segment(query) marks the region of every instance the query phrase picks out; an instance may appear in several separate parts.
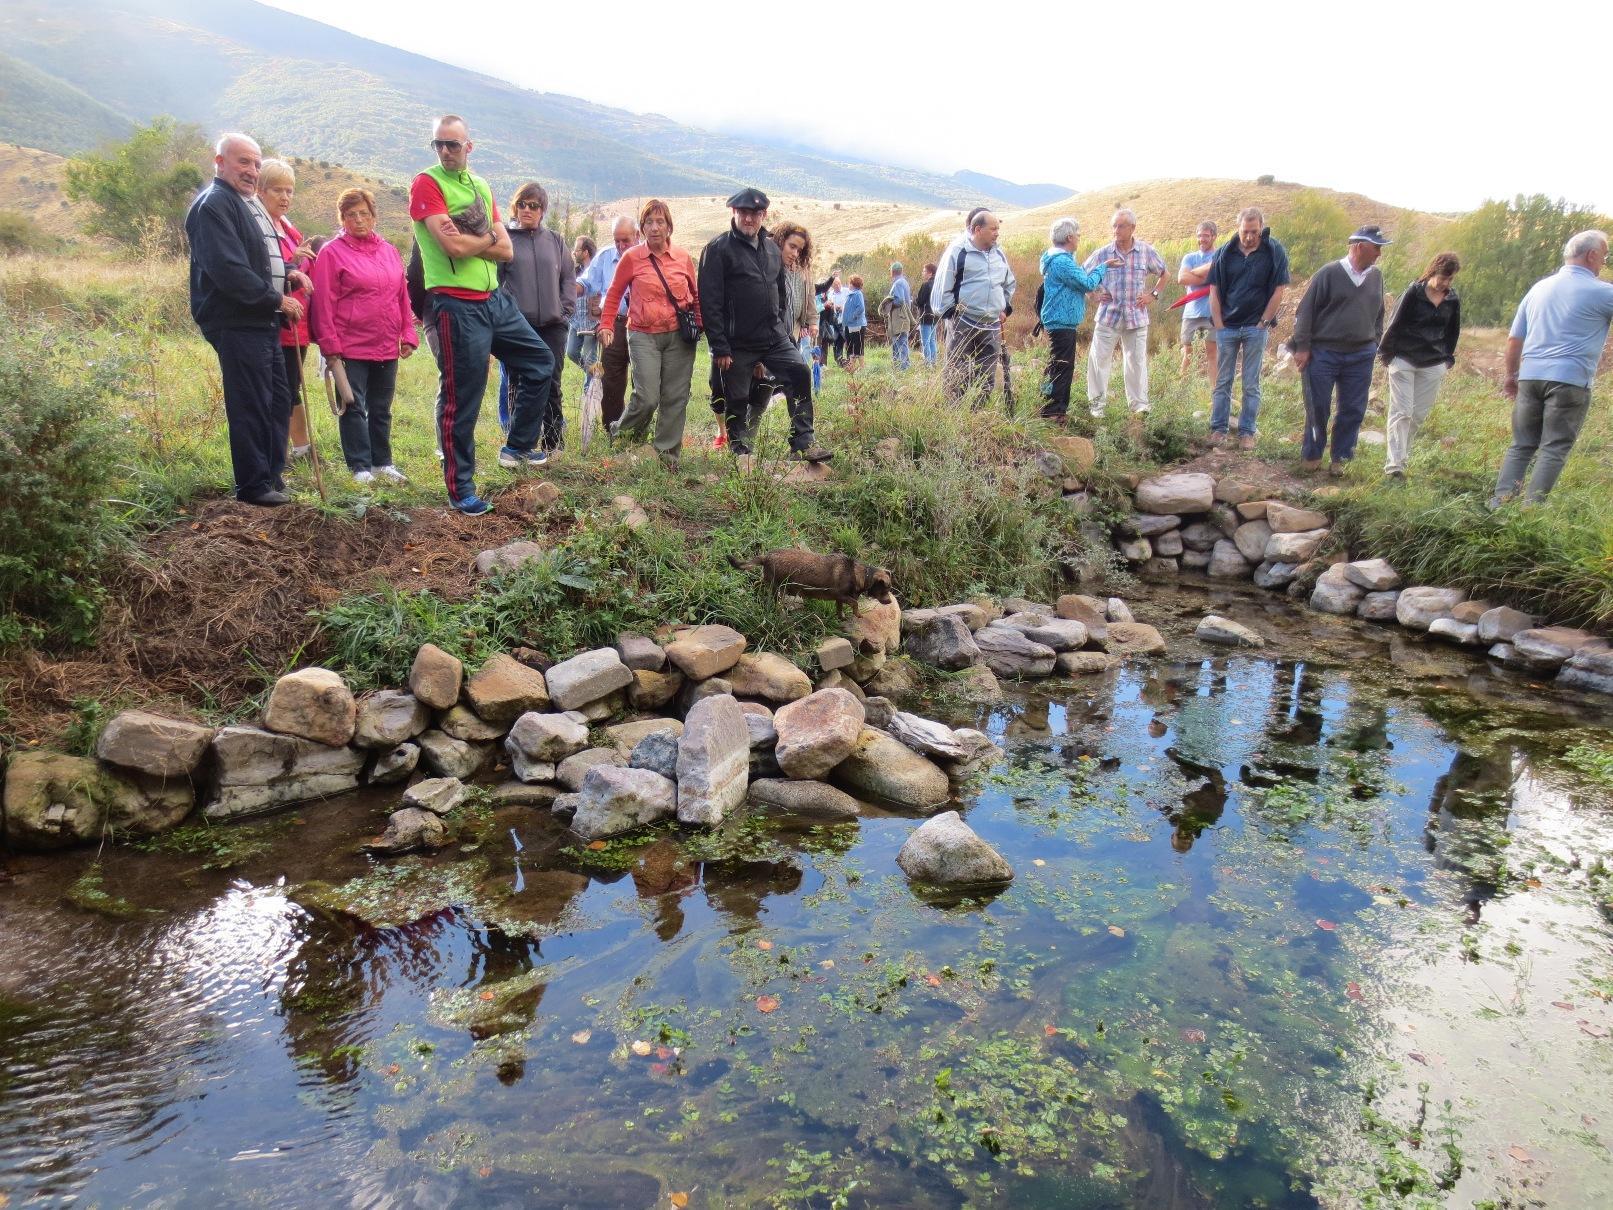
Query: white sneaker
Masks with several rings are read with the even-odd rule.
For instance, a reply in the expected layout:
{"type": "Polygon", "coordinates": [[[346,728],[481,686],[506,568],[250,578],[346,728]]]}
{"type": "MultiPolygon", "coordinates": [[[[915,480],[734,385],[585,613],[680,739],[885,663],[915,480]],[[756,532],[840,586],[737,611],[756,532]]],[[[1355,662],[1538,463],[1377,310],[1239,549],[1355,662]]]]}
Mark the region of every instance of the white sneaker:
{"type": "Polygon", "coordinates": [[[381,476],[394,483],[408,483],[407,477],[393,465],[389,464],[375,469],[375,474],[381,476]]]}
{"type": "Polygon", "coordinates": [[[1090,405],[1089,410],[1090,415],[1094,420],[1099,420],[1103,419],[1105,412],[1105,404],[1101,404],[1090,405]]]}
{"type": "Polygon", "coordinates": [[[375,474],[368,470],[361,470],[353,472],[353,478],[356,484],[367,485],[373,483],[375,478],[375,474]]]}

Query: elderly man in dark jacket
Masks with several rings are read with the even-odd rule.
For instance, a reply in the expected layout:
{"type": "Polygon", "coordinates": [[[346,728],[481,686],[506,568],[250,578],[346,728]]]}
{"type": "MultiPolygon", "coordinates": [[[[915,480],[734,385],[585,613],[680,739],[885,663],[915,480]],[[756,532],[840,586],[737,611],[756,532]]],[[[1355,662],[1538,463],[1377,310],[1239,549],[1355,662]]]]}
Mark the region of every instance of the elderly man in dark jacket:
{"type": "Polygon", "coordinates": [[[216,146],[214,182],[197,196],[186,215],[185,226],[190,248],[190,301],[193,318],[219,357],[236,498],[265,508],[289,503],[282,480],[293,400],[278,342],[282,314],[295,322],[303,310],[288,290],[310,286],[306,276],[285,266],[274,226],[255,195],[262,154],[257,143],[243,134],[228,134],[216,146]]]}
{"type": "Polygon", "coordinates": [[[755,427],[766,404],[751,405],[752,380],[763,370],[783,384],[791,423],[790,459],[812,462],[828,461],[833,455],[814,442],[810,369],[789,337],[787,321],[789,288],[780,250],[763,226],[770,200],[759,189],[747,188],[727,199],[733,215],[730,230],[709,242],[701,254],[698,278],[699,297],[714,366],[722,374],[729,447],[736,456],[750,457],[755,427]]]}

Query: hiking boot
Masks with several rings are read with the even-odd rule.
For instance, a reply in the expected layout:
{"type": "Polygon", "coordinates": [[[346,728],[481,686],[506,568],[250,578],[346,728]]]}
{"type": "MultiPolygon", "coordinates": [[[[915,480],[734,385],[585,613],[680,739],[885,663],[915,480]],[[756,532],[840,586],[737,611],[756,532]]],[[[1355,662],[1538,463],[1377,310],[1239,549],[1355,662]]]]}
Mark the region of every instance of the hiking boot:
{"type": "Polygon", "coordinates": [[[1238,448],[1243,451],[1253,451],[1256,447],[1258,438],[1254,435],[1244,435],[1239,437],[1238,442],[1238,448]]]}
{"type": "Polygon", "coordinates": [[[676,452],[663,451],[658,453],[658,458],[662,467],[672,472],[676,472],[679,468],[680,462],[679,456],[676,452]]]}
{"type": "Polygon", "coordinates": [[[792,461],[802,461],[812,463],[823,463],[833,460],[834,454],[820,445],[815,443],[805,449],[799,450],[791,450],[787,458],[792,461]]]}
{"type": "Polygon", "coordinates": [[[1322,462],[1320,458],[1308,458],[1302,460],[1300,469],[1305,472],[1314,472],[1320,469],[1322,462]]]}
{"type": "Polygon", "coordinates": [[[250,497],[242,497],[242,502],[261,507],[278,507],[290,503],[290,497],[283,491],[269,490],[250,497]]]}
{"type": "Polygon", "coordinates": [[[352,476],[356,484],[363,485],[368,485],[374,482],[375,476],[371,470],[365,469],[352,471],[352,476]]]}
{"type": "Polygon", "coordinates": [[[391,482],[400,484],[408,482],[407,477],[393,465],[389,464],[375,468],[375,474],[391,482]]]}
{"type": "Polygon", "coordinates": [[[451,501],[451,506],[461,513],[470,516],[481,516],[494,510],[492,503],[472,493],[472,495],[460,499],[451,501]]]}
{"type": "Polygon", "coordinates": [[[1347,460],[1340,460],[1334,459],[1329,466],[1329,475],[1334,478],[1339,478],[1345,476],[1349,464],[1347,460]]]}
{"type": "Polygon", "coordinates": [[[1213,431],[1209,434],[1208,443],[1212,446],[1218,447],[1225,444],[1228,438],[1228,434],[1224,432],[1213,431]]]}

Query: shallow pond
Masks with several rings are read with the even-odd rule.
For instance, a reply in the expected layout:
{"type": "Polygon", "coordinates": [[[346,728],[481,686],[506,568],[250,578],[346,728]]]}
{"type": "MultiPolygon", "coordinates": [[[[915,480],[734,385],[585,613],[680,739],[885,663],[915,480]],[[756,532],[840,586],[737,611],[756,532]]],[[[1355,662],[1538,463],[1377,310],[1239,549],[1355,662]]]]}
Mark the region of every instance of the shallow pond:
{"type": "Polygon", "coordinates": [[[876,812],[852,825],[798,829],[752,817],[708,836],[666,832],[588,850],[530,809],[477,807],[462,847],[376,866],[353,852],[393,803],[364,795],[232,829],[189,828],[146,850],[11,859],[0,912],[0,1204],[106,1206],[1016,1206],[1606,1205],[1613,1186],[1613,933],[1599,906],[1612,898],[1613,758],[1604,714],[1486,674],[1464,657],[1352,628],[1292,637],[1322,660],[1214,655],[1178,640],[1174,656],[973,713],[937,704],[955,720],[977,719],[1010,753],[961,798],[969,823],[1008,856],[1018,878],[998,895],[933,897],[910,889],[893,860],[913,821],[876,812]]]}

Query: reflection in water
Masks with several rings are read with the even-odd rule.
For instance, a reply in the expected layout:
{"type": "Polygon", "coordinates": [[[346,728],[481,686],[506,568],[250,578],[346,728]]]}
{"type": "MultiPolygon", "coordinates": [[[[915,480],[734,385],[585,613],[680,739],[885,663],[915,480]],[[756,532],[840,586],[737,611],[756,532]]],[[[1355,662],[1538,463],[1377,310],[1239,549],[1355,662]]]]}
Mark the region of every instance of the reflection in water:
{"type": "MultiPolygon", "coordinates": [[[[102,1205],[649,1206],[691,1189],[691,1205],[809,1204],[1054,1207],[1348,1204],[1379,1189],[1382,1151],[1360,1145],[1361,1081],[1438,1078],[1386,1041],[1388,1013],[1402,1010],[1392,968],[1431,943],[1459,944],[1462,900],[1517,891],[1496,866],[1528,769],[1523,743],[1475,754],[1359,671],[1239,656],[1123,668],[1096,700],[1039,698],[974,719],[1011,747],[1010,760],[965,794],[969,823],[1016,867],[1009,887],[919,896],[894,869],[913,820],[878,813],[836,828],[737,824],[716,836],[664,831],[577,862],[560,827],[536,812],[501,815],[470,850],[408,858],[316,892],[302,852],[281,853],[237,887],[174,864],[202,908],[114,921],[69,912],[56,901],[65,858],[30,860],[0,906],[0,934],[18,971],[0,995],[0,1194],[102,1205]],[[288,874],[303,908],[272,883],[288,874]]],[[[1551,1104],[1511,1123],[1515,1137],[1539,1153],[1568,1144],[1535,1128],[1568,1110],[1551,1104]]],[[[1590,1183],[1611,1175],[1606,1159],[1580,1153],[1551,1170],[1590,1183]]],[[[334,847],[374,831],[361,811],[334,847]]],[[[135,912],[170,900],[128,887],[135,912]]]]}

